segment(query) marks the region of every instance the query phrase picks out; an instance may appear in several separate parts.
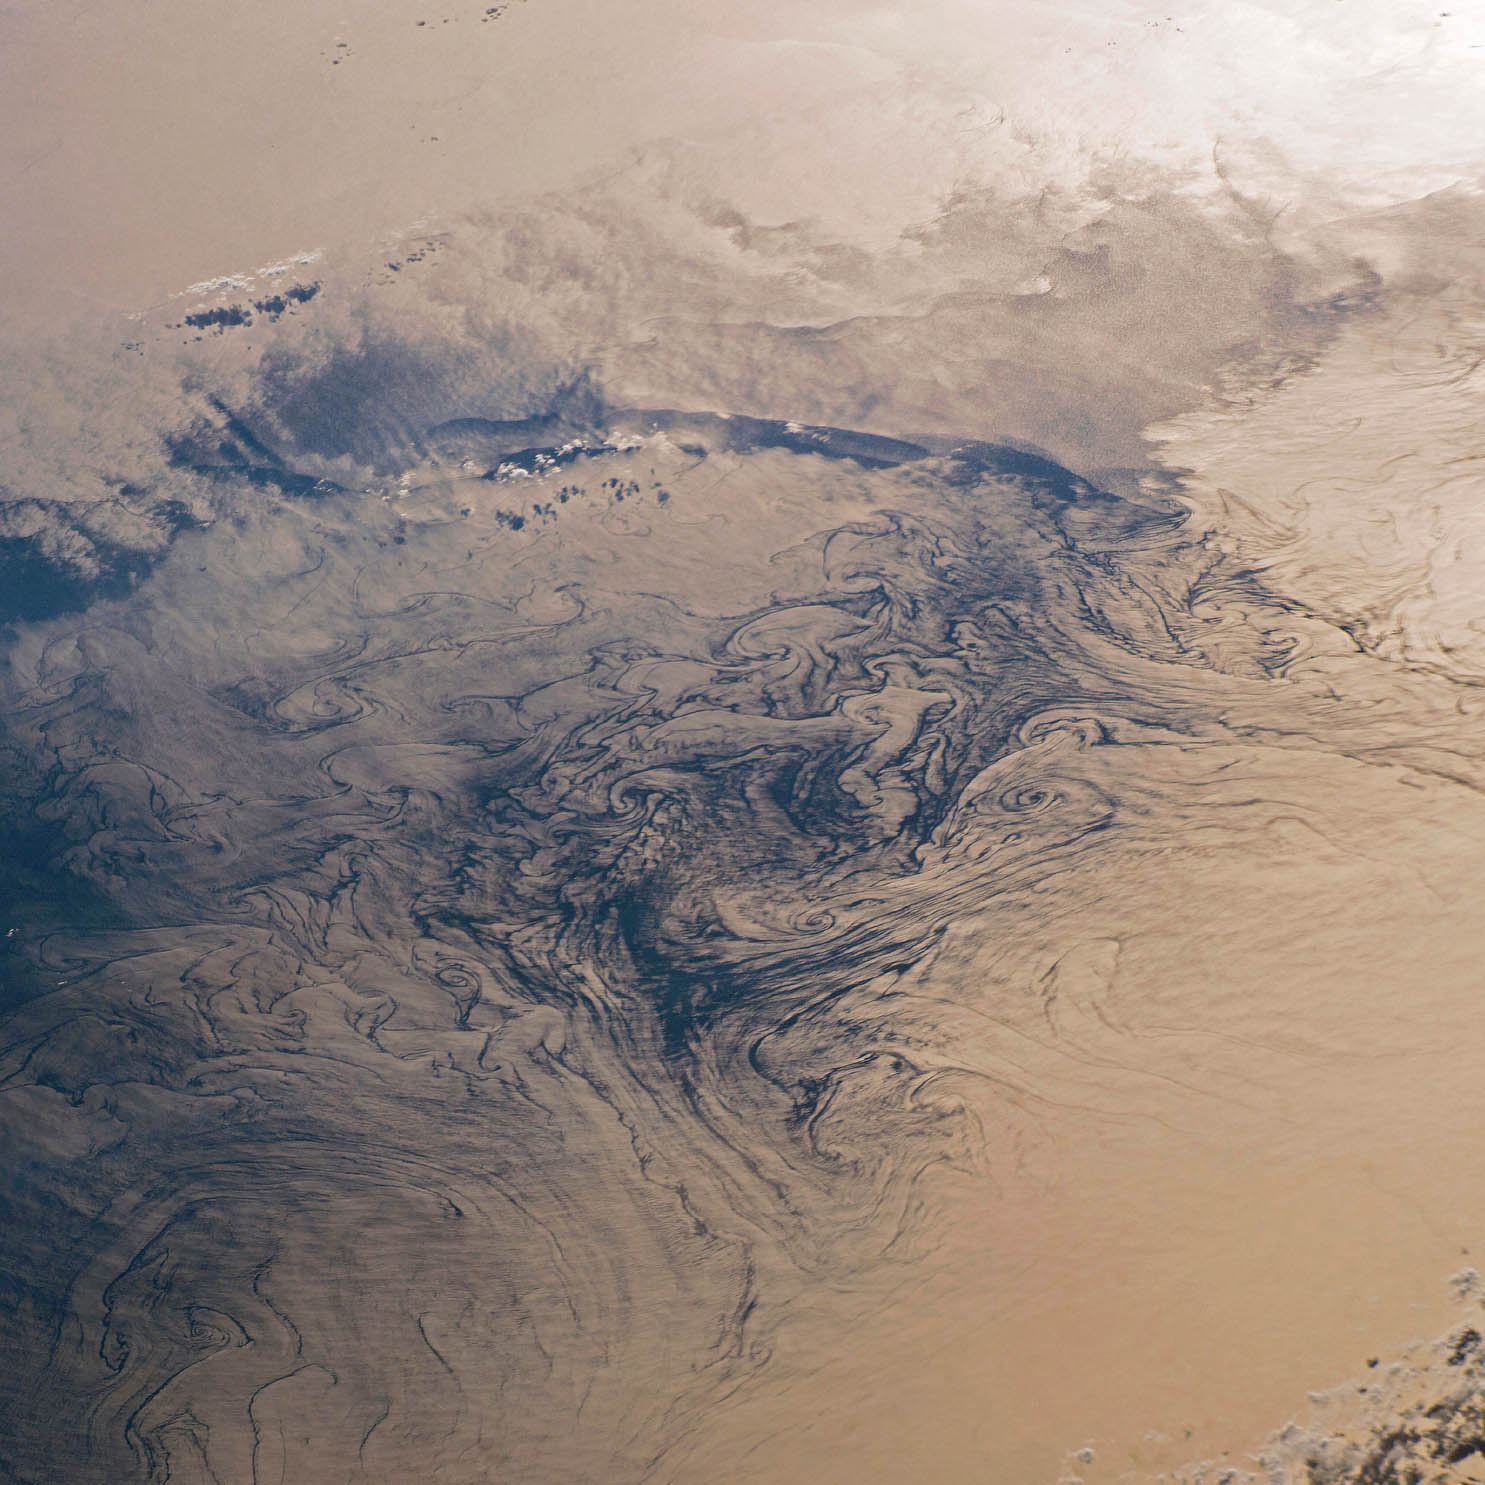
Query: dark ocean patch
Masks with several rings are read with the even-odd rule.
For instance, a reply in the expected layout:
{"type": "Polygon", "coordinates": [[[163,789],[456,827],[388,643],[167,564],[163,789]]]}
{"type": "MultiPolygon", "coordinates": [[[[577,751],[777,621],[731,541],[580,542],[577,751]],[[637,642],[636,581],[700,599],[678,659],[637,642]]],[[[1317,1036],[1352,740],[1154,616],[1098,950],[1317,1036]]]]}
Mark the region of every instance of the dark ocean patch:
{"type": "Polygon", "coordinates": [[[161,560],[175,536],[198,525],[183,505],[172,500],[152,509],[159,542],[148,549],[128,546],[107,536],[83,513],[61,501],[0,502],[0,519],[26,506],[46,523],[44,531],[20,536],[0,536],[0,623],[35,622],[83,611],[95,603],[122,598],[138,586],[161,560]],[[56,533],[65,533],[68,541],[58,541],[56,533]]]}
{"type": "Polygon", "coordinates": [[[170,328],[196,330],[220,334],[228,330],[247,327],[253,325],[255,315],[271,323],[307,304],[318,295],[322,287],[319,282],[295,284],[283,290],[252,301],[248,304],[233,303],[190,312],[170,328]]]}

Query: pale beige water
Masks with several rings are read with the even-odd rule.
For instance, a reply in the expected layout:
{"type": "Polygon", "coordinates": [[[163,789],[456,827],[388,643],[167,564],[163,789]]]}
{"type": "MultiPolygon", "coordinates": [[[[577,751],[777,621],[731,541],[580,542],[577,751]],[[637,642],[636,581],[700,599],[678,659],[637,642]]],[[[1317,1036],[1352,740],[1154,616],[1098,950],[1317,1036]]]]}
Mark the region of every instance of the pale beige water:
{"type": "MultiPolygon", "coordinates": [[[[932,1229],[915,1250],[841,1280],[792,1280],[765,1369],[686,1424],[660,1479],[1051,1481],[1065,1465],[1087,1481],[1152,1479],[1193,1459],[1254,1448],[1322,1388],[1450,1323],[1448,1275],[1485,1251],[1485,1036],[1481,1021],[1485,826],[1479,722],[1478,355],[1484,318],[1469,249],[1478,216],[1470,190],[1442,229],[1437,205],[1378,227],[1361,208],[1416,196],[1462,172],[1479,99],[1462,88],[1448,117],[1428,100],[1470,62],[1469,18],[1443,36],[1423,8],[1367,8],[1347,31],[1304,30],[1295,70],[1269,80],[1263,11],[1189,17],[1203,61],[1186,76],[1173,30],[1125,63],[1105,56],[1165,18],[1010,9],[997,29],[972,8],[712,12],[659,4],[630,9],[529,2],[491,20],[404,7],[94,8],[6,12],[5,183],[6,318],[14,344],[69,321],[144,310],[199,280],[325,248],[302,272],[334,278],[367,240],[495,204],[520,219],[522,197],[612,169],[658,243],[698,235],[697,194],[743,203],[755,231],[806,216],[810,230],[779,248],[778,281],[733,243],[704,291],[677,276],[674,299],[715,341],[652,329],[672,290],[645,285],[597,327],[574,312],[570,344],[609,363],[619,388],[683,406],[713,346],[718,405],[770,411],[841,365],[816,412],[864,406],[883,432],[916,433],[903,408],[989,434],[1007,418],[982,361],[957,360],[934,381],[977,267],[1019,315],[1064,224],[1013,249],[972,232],[952,272],[935,259],[931,319],[910,228],[934,218],[959,180],[1066,189],[1069,235],[1108,206],[1087,181],[1087,156],[1113,143],[1134,153],[1134,177],[1183,190],[1216,125],[1245,119],[1243,182],[1287,180],[1307,267],[1348,283],[1357,243],[1390,275],[1383,313],[1337,330],[1312,372],[1255,392],[1242,359],[1202,361],[1152,394],[1130,352],[1130,403],[1162,409],[1149,460],[1181,473],[1181,499],[1286,600],[1310,650],[1268,681],[1245,677],[1224,704],[1250,739],[1090,748],[1073,714],[1048,747],[1059,778],[1116,796],[1140,825],[993,898],[927,847],[925,881],[951,894],[951,926],[893,993],[892,1025],[932,1027],[941,1093],[974,1111],[983,1139],[974,1156],[924,1179],[932,1229]],[[866,348],[801,364],[788,345],[734,370],[727,331],[756,322],[847,324],[866,348]],[[821,271],[815,252],[844,246],[866,253],[878,277],[821,271]],[[1271,134],[1313,173],[1290,173],[1267,158],[1271,134]],[[1193,388],[1200,375],[1241,391],[1225,408],[1193,388]],[[1066,106],[1035,103],[1064,64],[1066,106]],[[659,137],[652,163],[620,165],[624,151],[659,137]],[[1338,97],[1333,137],[1304,131],[1338,97]],[[1020,100],[1008,131],[995,117],[1002,95],[1020,100]]],[[[239,558],[244,597],[232,634],[252,632],[269,565],[284,588],[277,644],[315,654],[298,529],[239,558]]],[[[1017,434],[1121,463],[1128,437],[1095,401],[1075,434],[1006,373],[1017,434]]],[[[219,600],[184,587],[150,621],[79,641],[112,676],[219,600]]],[[[85,662],[47,631],[26,636],[18,671],[55,701],[85,662]]],[[[600,1108],[575,1144],[587,1159],[623,1166],[630,1137],[600,1108]]],[[[1177,340],[1219,300],[1198,259],[1168,322],[1177,340]]],[[[769,591],[768,540],[745,524],[730,555],[757,559],[737,611],[769,591]]],[[[56,391],[127,425],[126,379],[56,391]]],[[[185,353],[224,378],[250,378],[249,362],[225,339],[185,353]]],[[[410,520],[451,518],[470,489],[434,483],[410,520]]],[[[664,1268],[617,1195],[613,1231],[634,1238],[641,1276],[664,1268]]],[[[635,1352],[649,1358],[662,1312],[634,1295],[635,1352]]],[[[1139,335],[1164,336],[1159,285],[1137,294],[1139,335]]],[[[511,1038],[513,1060],[541,1061],[551,1018],[511,1038]]],[[[728,612],[698,558],[677,589],[728,612]]],[[[562,577],[567,554],[539,547],[531,572],[562,577]]],[[[731,520],[730,496],[708,490],[699,520],[731,520]]],[[[1007,336],[978,354],[1012,364],[1028,342],[1007,336]]],[[[417,597],[388,567],[364,591],[417,597]]],[[[1091,343],[1106,362],[1123,334],[1117,317],[1091,343]]],[[[399,986],[398,973],[356,962],[368,984],[399,986]]],[[[457,321],[469,279],[435,301],[457,321]]],[[[685,1341],[655,1374],[686,1376],[685,1341]]],[[[626,239],[642,284],[652,246],[626,239]]],[[[561,270],[532,299],[563,299],[561,270]]],[[[304,1244],[316,1275],[329,1237],[304,1244]]]]}

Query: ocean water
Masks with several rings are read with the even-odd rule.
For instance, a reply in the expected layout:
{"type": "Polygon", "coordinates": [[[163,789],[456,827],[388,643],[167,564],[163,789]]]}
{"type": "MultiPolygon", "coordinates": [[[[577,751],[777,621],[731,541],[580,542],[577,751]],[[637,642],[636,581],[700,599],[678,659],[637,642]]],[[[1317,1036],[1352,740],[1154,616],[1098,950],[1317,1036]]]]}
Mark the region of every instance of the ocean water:
{"type": "MultiPolygon", "coordinates": [[[[799,424],[601,407],[590,392],[546,418],[562,441],[532,446],[530,419],[443,426],[389,495],[279,480],[273,503],[177,533],[146,582],[14,633],[5,717],[39,824],[53,920],[6,1026],[4,1107],[18,1159],[7,1191],[9,1467],[18,1479],[645,1479],[1048,1478],[1087,1438],[1113,1438],[1116,1466],[1174,1464],[1264,1415],[1263,1351],[1367,1326],[1366,1290],[1396,1326],[1398,1262],[1440,1280],[1482,1216],[1469,1154],[1452,1153],[1447,1214],[1418,1158],[1476,1107],[1477,878],[1485,826],[1457,685],[1415,669],[1397,675],[1219,544],[1189,509],[1153,488],[1126,498],[1015,447],[883,439],[799,424]],[[71,903],[107,902],[112,923],[68,924],[71,903]]],[[[174,455],[194,475],[263,490],[242,436],[225,456],[200,437],[174,455]]]]}
{"type": "Polygon", "coordinates": [[[1479,1260],[1485,1238],[1485,918],[1481,427],[1485,326],[1475,18],[1402,4],[1195,7],[756,7],[748,14],[549,3],[433,13],[261,8],[223,19],[165,0],[144,19],[109,1],[75,16],[14,5],[0,21],[19,87],[0,96],[16,169],[0,179],[8,258],[0,317],[0,1482],[319,1485],[323,1482],[974,1482],[978,1485],[1463,1485],[1485,1479],[1479,1260]]]}

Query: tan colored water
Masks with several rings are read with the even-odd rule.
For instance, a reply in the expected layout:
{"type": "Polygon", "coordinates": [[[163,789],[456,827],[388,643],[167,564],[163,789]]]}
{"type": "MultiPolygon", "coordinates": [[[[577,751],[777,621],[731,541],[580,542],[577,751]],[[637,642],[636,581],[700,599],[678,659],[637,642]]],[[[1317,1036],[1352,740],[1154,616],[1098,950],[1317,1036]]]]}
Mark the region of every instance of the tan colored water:
{"type": "Polygon", "coordinates": [[[1485,772],[1480,364],[1485,347],[1477,187],[1456,184],[1481,100],[1464,89],[1452,124],[1425,94],[1466,76],[1472,47],[1418,7],[1360,7],[1344,31],[1304,13],[1007,8],[998,31],[975,8],[590,6],[560,1],[451,12],[313,6],[6,8],[1,211],[7,338],[22,365],[63,328],[136,312],[128,352],[67,349],[7,398],[6,537],[80,565],[72,512],[105,507],[109,541],[146,541],[111,502],[131,458],[205,521],[135,593],[15,632],[5,720],[69,836],[69,868],[118,907],[128,932],[47,941],[55,987],[6,1028],[6,1116],[40,1171],[28,1261],[51,1243],[53,1199],[79,1221],[53,1346],[36,1296],[30,1427],[73,1408],[81,1460],[141,1460],[141,1436],[203,1481],[440,1478],[989,1482],[1150,1481],[1254,1449],[1325,1389],[1453,1323],[1448,1277],[1485,1253],[1485,772]],[[560,372],[594,364],[613,399],[814,417],[897,435],[1014,432],[1130,491],[1154,473],[1192,515],[1181,545],[1058,526],[1045,505],[962,507],[939,464],[882,473],[793,453],[695,451],[681,434],[522,481],[477,479],[406,410],[423,390],[449,420],[529,414],[560,372]],[[222,387],[308,471],[346,484],[322,504],[202,492],[158,454],[157,408],[200,409],[222,387]],[[327,285],[301,341],[179,335],[174,315],[264,289],[176,296],[192,282],[293,258],[327,285]],[[683,1078],[636,986],[646,951],[709,986],[683,1078]],[[809,757],[870,824],[783,829],[773,759],[809,757]],[[410,441],[400,484],[373,453],[324,441],[363,417],[383,369],[410,441]],[[946,571],[994,569],[1013,545],[1047,591],[1016,575],[960,613],[946,571]],[[454,268],[398,301],[419,263],[351,271],[438,231],[454,268]],[[606,890],[629,876],[662,904],[615,949],[606,890]],[[931,760],[992,735],[1006,712],[1006,748],[940,787],[931,760]],[[920,794],[949,788],[943,823],[883,866],[920,794]],[[474,370],[530,354],[502,408],[474,370]],[[1242,195],[1280,180],[1294,196],[1279,226],[1242,195]],[[35,430],[34,405],[70,411],[68,447],[35,430]],[[1259,39],[1294,27],[1273,81],[1259,39]],[[757,1009],[719,999],[733,972],[757,1009]],[[1146,245],[1184,232],[1155,272],[1146,245]]]}

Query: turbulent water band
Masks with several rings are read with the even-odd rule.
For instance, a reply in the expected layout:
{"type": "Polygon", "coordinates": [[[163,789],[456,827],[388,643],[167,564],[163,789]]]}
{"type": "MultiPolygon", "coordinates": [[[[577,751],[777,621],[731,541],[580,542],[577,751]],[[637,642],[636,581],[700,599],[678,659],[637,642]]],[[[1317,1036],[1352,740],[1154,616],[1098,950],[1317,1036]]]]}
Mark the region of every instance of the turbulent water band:
{"type": "MultiPolygon", "coordinates": [[[[825,1292],[855,1314],[941,1240],[929,1216],[956,1170],[994,1169],[1014,1131],[1035,1139],[1040,1088],[983,1034],[1025,1000],[1048,1018],[1100,993],[1120,942],[1097,937],[1048,965],[1049,924],[1081,909],[1077,874],[1156,855],[1173,820],[1199,832],[1248,810],[1270,823],[1295,809],[1250,782],[1269,749],[1323,754],[1324,689],[1277,680],[1335,640],[1219,555],[1173,507],[1118,499],[1034,454],[986,445],[928,447],[834,430],[696,415],[625,412],[542,449],[525,424],[443,425],[394,496],[291,487],[209,530],[185,532],[138,591],[25,632],[13,650],[8,711],[14,744],[43,782],[49,871],[108,905],[113,926],[54,933],[37,946],[37,984],[6,1026],[0,1111],[27,1155],[10,1190],[6,1468],[16,1480],[680,1479],[699,1420],[792,1361],[779,1336],[825,1292]]],[[[1361,724],[1342,750],[1366,755],[1361,724]]]]}

